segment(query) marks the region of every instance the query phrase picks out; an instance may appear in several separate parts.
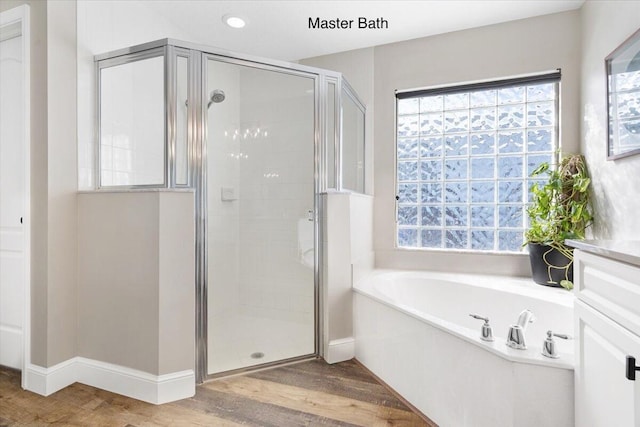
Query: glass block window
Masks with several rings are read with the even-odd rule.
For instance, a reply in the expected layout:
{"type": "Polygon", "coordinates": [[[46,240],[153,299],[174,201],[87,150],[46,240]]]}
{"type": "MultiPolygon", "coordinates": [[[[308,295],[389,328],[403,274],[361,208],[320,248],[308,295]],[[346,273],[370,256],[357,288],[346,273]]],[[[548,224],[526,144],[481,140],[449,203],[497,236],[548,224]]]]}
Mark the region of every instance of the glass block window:
{"type": "Polygon", "coordinates": [[[526,223],[526,207],[529,200],[529,190],[534,181],[528,176],[542,162],[554,163],[558,142],[558,72],[551,75],[411,92],[398,92],[397,97],[397,243],[398,247],[513,252],[520,252],[526,223]]]}

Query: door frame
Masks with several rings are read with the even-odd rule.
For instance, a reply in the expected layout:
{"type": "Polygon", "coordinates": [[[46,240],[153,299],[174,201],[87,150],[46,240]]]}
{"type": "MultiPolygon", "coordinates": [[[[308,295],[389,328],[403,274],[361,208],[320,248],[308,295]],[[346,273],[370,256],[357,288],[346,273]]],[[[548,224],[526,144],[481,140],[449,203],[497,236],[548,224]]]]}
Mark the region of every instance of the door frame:
{"type": "Polygon", "coordinates": [[[24,168],[25,180],[25,194],[23,210],[23,237],[24,259],[23,276],[25,285],[23,290],[24,304],[24,313],[22,337],[23,357],[22,370],[22,387],[25,388],[26,377],[25,370],[31,363],[31,306],[30,302],[31,296],[31,224],[30,199],[31,195],[30,186],[30,147],[31,140],[30,89],[30,14],[30,6],[25,4],[0,13],[0,28],[19,23],[21,31],[22,56],[23,96],[24,134],[23,147],[25,158],[24,168]]]}

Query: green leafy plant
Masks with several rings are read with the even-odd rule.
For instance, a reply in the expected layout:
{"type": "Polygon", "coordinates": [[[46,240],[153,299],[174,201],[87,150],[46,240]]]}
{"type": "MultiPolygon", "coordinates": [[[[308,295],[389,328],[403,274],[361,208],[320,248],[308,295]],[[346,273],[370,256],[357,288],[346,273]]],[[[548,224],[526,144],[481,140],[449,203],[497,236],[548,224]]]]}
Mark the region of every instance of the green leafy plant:
{"type": "MultiPolygon", "coordinates": [[[[593,223],[593,217],[591,212],[589,186],[591,182],[588,173],[584,156],[575,154],[564,157],[556,169],[552,169],[547,162],[541,164],[531,173],[532,177],[546,175],[548,178],[545,184],[534,183],[531,188],[533,200],[527,210],[530,225],[525,234],[525,245],[529,243],[545,245],[557,250],[573,262],[573,250],[564,244],[565,239],[584,239],[586,229],[593,223]]],[[[572,286],[568,280],[563,287],[572,286]]]]}
{"type": "Polygon", "coordinates": [[[573,282],[572,282],[568,280],[561,280],[560,283],[560,285],[564,288],[568,290],[572,290],[574,286],[573,282]]]}

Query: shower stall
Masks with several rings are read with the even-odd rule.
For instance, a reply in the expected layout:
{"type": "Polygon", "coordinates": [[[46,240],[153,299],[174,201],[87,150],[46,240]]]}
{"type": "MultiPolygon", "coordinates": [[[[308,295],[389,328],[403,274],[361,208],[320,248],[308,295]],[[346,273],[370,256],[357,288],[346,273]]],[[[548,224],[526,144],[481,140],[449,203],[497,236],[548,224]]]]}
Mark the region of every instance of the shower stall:
{"type": "Polygon", "coordinates": [[[322,193],[334,190],[364,191],[364,105],[340,73],[294,64],[237,54],[168,38],[96,56],[97,113],[96,118],[97,140],[92,150],[94,163],[80,173],[96,191],[174,190],[195,192],[195,242],[196,258],[196,374],[198,383],[213,376],[322,354],[321,344],[322,228],[322,193]]]}

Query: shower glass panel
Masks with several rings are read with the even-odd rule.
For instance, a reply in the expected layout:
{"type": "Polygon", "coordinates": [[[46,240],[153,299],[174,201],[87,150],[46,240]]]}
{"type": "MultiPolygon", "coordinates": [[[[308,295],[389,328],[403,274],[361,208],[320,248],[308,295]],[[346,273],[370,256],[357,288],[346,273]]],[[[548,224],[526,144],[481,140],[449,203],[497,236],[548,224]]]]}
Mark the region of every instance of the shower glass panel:
{"type": "Polygon", "coordinates": [[[326,143],[327,155],[326,159],[327,165],[327,187],[334,189],[336,188],[336,144],[337,140],[336,135],[336,126],[337,122],[336,117],[338,112],[336,108],[337,107],[336,98],[336,84],[333,82],[327,82],[327,98],[326,143]]]}
{"type": "Polygon", "coordinates": [[[209,105],[205,118],[206,124],[208,251],[207,282],[208,296],[207,369],[209,375],[313,354],[315,350],[315,304],[314,300],[315,254],[315,170],[314,149],[315,127],[315,79],[304,73],[282,72],[266,67],[256,67],[204,57],[204,108],[209,105]]]}
{"type": "Polygon", "coordinates": [[[343,188],[361,193],[365,193],[364,181],[365,110],[355,99],[348,90],[343,89],[342,96],[342,107],[343,112],[342,123],[342,184],[343,188]]]}
{"type": "Polygon", "coordinates": [[[175,184],[179,186],[184,186],[188,185],[188,136],[187,132],[188,124],[188,88],[189,58],[184,56],[176,56],[176,108],[175,141],[175,184]]]}
{"type": "Polygon", "coordinates": [[[100,104],[99,109],[100,135],[100,186],[162,186],[165,182],[165,103],[164,56],[158,56],[164,51],[159,51],[133,61],[105,67],[100,69],[100,104]]]}

